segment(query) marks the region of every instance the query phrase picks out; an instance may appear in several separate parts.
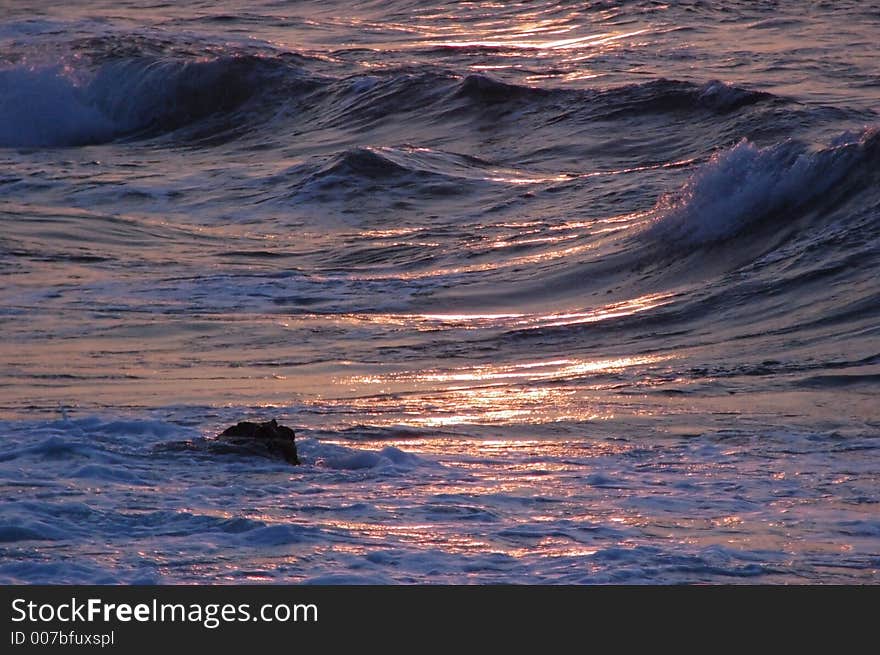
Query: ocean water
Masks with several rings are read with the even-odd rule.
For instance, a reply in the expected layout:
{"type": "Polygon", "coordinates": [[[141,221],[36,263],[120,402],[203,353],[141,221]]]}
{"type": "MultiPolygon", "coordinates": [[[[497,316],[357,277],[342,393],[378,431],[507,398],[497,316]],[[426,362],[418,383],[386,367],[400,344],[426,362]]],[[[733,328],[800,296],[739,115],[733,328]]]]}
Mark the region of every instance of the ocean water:
{"type": "Polygon", "coordinates": [[[44,3],[13,0],[0,9],[0,577],[4,583],[880,583],[880,167],[880,4],[873,2],[419,2],[412,0],[44,3]],[[209,440],[232,422],[271,418],[296,428],[302,465],[213,452],[209,440]]]}

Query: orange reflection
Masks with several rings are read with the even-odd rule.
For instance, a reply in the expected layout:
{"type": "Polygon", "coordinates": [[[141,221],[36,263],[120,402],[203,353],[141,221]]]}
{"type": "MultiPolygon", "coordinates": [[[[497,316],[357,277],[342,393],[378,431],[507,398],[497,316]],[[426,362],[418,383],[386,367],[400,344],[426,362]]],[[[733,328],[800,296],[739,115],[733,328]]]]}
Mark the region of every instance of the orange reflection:
{"type": "Polygon", "coordinates": [[[396,379],[411,379],[415,381],[452,382],[508,381],[519,378],[527,378],[532,380],[561,379],[576,377],[595,372],[609,372],[632,366],[657,362],[666,359],[658,356],[644,356],[588,361],[573,359],[565,359],[500,366],[490,365],[457,369],[447,372],[433,371],[397,374],[396,379]]]}
{"type": "Polygon", "coordinates": [[[529,30],[527,25],[518,32],[511,35],[512,39],[492,39],[465,41],[451,41],[431,42],[427,45],[446,47],[487,47],[535,50],[564,50],[588,46],[593,47],[606,45],[621,40],[646,33],[649,30],[643,29],[620,33],[608,32],[564,39],[540,41],[536,40],[518,40],[516,39],[533,37],[541,30],[535,29],[529,30]]]}
{"type": "MultiPolygon", "coordinates": [[[[439,329],[461,329],[472,330],[490,327],[525,330],[583,324],[628,316],[654,309],[670,303],[675,294],[670,292],[650,294],[602,306],[595,309],[580,311],[526,314],[522,313],[463,313],[459,314],[445,313],[405,314],[348,314],[337,317],[339,322],[365,322],[401,326],[420,331],[435,331],[439,329]]],[[[326,317],[314,315],[314,319],[325,319],[326,317]]]]}
{"type": "Polygon", "coordinates": [[[457,425],[522,424],[542,424],[563,421],[593,421],[614,418],[613,409],[591,402],[582,397],[586,390],[604,388],[609,382],[599,380],[592,386],[582,384],[580,378],[614,373],[630,367],[650,365],[669,359],[671,355],[646,355],[598,360],[584,360],[569,358],[511,364],[473,366],[447,370],[429,369],[350,378],[341,382],[358,385],[381,385],[383,394],[345,400],[349,405],[376,413],[374,423],[382,424],[381,411],[384,405],[394,406],[392,423],[424,428],[448,427],[457,425]],[[408,392],[404,398],[392,393],[388,395],[394,389],[408,392]],[[559,384],[579,379],[578,385],[559,384]]]}

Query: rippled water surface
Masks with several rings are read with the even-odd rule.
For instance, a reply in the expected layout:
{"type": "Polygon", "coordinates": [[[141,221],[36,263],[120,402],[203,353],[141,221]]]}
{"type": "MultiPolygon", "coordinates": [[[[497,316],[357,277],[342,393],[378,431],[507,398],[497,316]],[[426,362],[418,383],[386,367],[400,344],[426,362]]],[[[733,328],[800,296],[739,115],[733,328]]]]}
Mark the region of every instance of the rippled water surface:
{"type": "Polygon", "coordinates": [[[877,583],[880,579],[880,75],[880,5],[872,2],[335,2],[74,3],[70,7],[15,0],[0,15],[0,576],[3,582],[730,583],[877,583]],[[274,417],[296,429],[302,466],[214,452],[209,441],[230,422],[274,417]]]}

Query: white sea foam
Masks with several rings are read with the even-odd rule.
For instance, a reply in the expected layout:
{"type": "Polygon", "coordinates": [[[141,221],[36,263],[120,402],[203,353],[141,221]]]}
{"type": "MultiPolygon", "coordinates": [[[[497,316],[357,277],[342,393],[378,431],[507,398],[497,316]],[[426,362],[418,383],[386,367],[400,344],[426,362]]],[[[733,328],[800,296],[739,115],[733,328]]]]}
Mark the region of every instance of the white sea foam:
{"type": "Polygon", "coordinates": [[[677,191],[661,197],[654,209],[654,220],[649,233],[664,240],[696,245],[721,241],[732,237],[767,218],[783,221],[791,219],[801,209],[820,199],[846,181],[857,167],[870,164],[870,148],[876,146],[878,130],[869,128],[860,134],[847,133],[835,140],[832,146],[818,150],[810,150],[804,145],[794,141],[788,141],[773,146],[759,147],[745,139],[730,148],[719,151],[695,171],[687,182],[677,191]]]}
{"type": "Polygon", "coordinates": [[[36,147],[73,146],[105,142],[133,131],[142,129],[171,130],[218,111],[231,109],[244,101],[259,84],[256,70],[261,61],[255,58],[220,58],[203,61],[187,61],[155,59],[143,57],[110,62],[93,69],[74,63],[60,63],[53,65],[21,65],[0,69],[0,147],[36,147]]]}
{"type": "MultiPolygon", "coordinates": [[[[853,581],[870,574],[870,549],[877,539],[878,523],[861,515],[857,501],[870,486],[876,438],[833,439],[822,433],[771,432],[759,437],[743,432],[693,438],[634,441],[579,438],[570,442],[507,442],[468,438],[444,439],[440,448],[432,439],[385,447],[346,445],[307,436],[298,438],[303,464],[295,468],[258,457],[205,454],[195,459],[188,452],[145,447],[192,436],[192,429],[152,418],[120,415],[115,419],[95,416],[59,421],[0,421],[0,443],[5,452],[26,450],[29,440],[43,438],[42,445],[19,458],[0,460],[0,547],[7,554],[0,563],[2,582],[104,583],[181,582],[258,578],[264,581],[339,584],[410,582],[550,582],[561,583],[772,579],[774,572],[793,565],[808,571],[815,564],[809,552],[788,552],[788,543],[769,532],[753,547],[748,540],[756,525],[787,520],[788,499],[811,518],[807,533],[850,548],[843,556],[853,581]],[[795,451],[801,474],[789,478],[768,474],[795,451]],[[660,528],[694,536],[694,543],[656,538],[660,528]],[[91,444],[86,451],[58,450],[60,443],[91,444]],[[736,546],[721,548],[711,539],[740,539],[736,546]],[[835,496],[827,497],[824,484],[835,480],[835,496]],[[101,457],[128,453],[113,463],[101,457]],[[842,510],[838,498],[854,500],[842,510]]],[[[184,410],[188,423],[197,422],[201,410],[184,410]]]]}
{"type": "Polygon", "coordinates": [[[96,106],[87,86],[80,84],[61,66],[40,68],[26,68],[22,67],[0,70],[0,147],[22,147],[61,146],[103,141],[109,139],[119,130],[120,124],[96,106]]]}

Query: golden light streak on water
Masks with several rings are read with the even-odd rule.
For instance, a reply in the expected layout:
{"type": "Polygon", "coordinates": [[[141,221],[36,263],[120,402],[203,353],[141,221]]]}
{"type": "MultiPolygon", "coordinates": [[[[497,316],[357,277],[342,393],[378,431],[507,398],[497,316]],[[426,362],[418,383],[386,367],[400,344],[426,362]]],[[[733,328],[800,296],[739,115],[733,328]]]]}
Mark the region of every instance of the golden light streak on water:
{"type": "MultiPolygon", "coordinates": [[[[579,311],[528,314],[522,313],[484,313],[368,314],[346,314],[335,318],[341,322],[364,322],[385,324],[423,330],[452,329],[477,329],[489,327],[502,327],[508,329],[533,329],[590,323],[633,315],[654,309],[670,303],[675,294],[671,292],[648,294],[635,298],[602,306],[596,309],[579,311]]],[[[325,317],[314,314],[314,319],[324,319],[325,317]]]]}
{"type": "MultiPolygon", "coordinates": [[[[569,358],[507,364],[482,365],[441,370],[402,371],[379,375],[356,376],[340,382],[359,388],[379,386],[383,393],[346,400],[353,405],[362,404],[364,411],[380,412],[385,405],[392,405],[405,416],[395,418],[395,424],[423,428],[439,428],[460,425],[525,424],[542,424],[560,421],[598,421],[613,418],[613,412],[583,399],[584,382],[581,378],[612,374],[627,368],[652,365],[670,359],[672,355],[646,355],[598,360],[569,358]],[[404,401],[393,393],[393,389],[406,389],[409,393],[404,401]],[[579,390],[560,383],[579,379],[579,390]]],[[[371,417],[371,421],[381,423],[381,416],[371,417]]]]}
{"type": "Polygon", "coordinates": [[[511,381],[517,379],[542,380],[571,378],[599,372],[605,373],[639,365],[652,364],[669,358],[655,355],[638,357],[625,357],[613,359],[596,360],[560,359],[508,365],[489,365],[454,369],[450,371],[434,370],[395,374],[392,378],[411,380],[415,382],[425,381],[436,382],[464,382],[511,381]]]}
{"type": "Polygon", "coordinates": [[[537,34],[535,30],[529,31],[527,26],[523,30],[511,35],[511,39],[491,39],[458,41],[452,40],[426,43],[426,45],[438,47],[477,47],[504,48],[528,50],[566,50],[580,48],[584,46],[594,47],[607,45],[615,42],[646,33],[649,30],[643,29],[621,33],[607,32],[566,39],[541,41],[537,40],[516,40],[520,37],[528,38],[537,34]]]}

